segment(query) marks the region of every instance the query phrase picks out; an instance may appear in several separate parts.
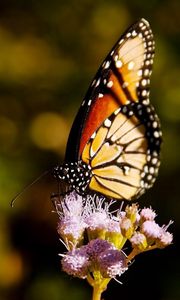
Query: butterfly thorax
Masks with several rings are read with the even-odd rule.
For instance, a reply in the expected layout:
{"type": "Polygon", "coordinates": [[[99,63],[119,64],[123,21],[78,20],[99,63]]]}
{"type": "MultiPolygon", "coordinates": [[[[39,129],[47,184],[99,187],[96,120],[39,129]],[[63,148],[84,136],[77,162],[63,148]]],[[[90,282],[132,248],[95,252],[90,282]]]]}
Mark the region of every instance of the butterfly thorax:
{"type": "Polygon", "coordinates": [[[75,189],[79,193],[83,194],[87,187],[91,179],[92,175],[91,171],[91,167],[85,163],[81,160],[80,160],[76,162],[74,162],[64,163],[63,165],[54,167],[53,172],[53,176],[58,180],[63,180],[69,184],[71,188],[75,189]]]}

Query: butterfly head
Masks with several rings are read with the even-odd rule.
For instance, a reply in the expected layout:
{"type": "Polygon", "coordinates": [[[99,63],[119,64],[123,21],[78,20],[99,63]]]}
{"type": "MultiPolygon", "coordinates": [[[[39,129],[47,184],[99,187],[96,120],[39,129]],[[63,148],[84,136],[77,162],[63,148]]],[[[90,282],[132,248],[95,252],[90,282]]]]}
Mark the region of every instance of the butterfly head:
{"type": "Polygon", "coordinates": [[[83,194],[85,191],[90,181],[92,176],[90,166],[81,161],[76,162],[64,163],[64,164],[60,166],[56,166],[53,170],[53,176],[58,180],[63,180],[68,183],[71,187],[81,194],[83,194]]]}

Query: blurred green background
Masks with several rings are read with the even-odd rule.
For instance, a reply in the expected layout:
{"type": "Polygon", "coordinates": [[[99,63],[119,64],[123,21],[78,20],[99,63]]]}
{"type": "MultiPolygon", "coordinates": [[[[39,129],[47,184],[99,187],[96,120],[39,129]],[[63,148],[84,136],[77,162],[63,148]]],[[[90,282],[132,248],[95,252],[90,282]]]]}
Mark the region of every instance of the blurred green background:
{"type": "Polygon", "coordinates": [[[55,184],[51,178],[44,178],[27,191],[18,199],[14,208],[10,209],[10,200],[27,184],[44,172],[63,160],[66,142],[72,122],[90,82],[102,60],[123,31],[132,23],[141,17],[147,18],[151,24],[155,36],[156,46],[156,53],[151,84],[151,99],[161,119],[164,139],[162,154],[162,164],[159,177],[153,189],[139,200],[142,206],[152,205],[159,215],[158,220],[162,225],[171,219],[175,221],[170,229],[174,234],[174,244],[164,250],[158,250],[140,255],[122,278],[123,286],[113,281],[104,295],[105,299],[137,299],[180,300],[180,282],[179,245],[178,236],[180,229],[179,173],[180,167],[179,153],[180,149],[179,131],[180,127],[180,67],[179,63],[180,39],[180,0],[153,0],[149,1],[137,0],[131,1],[115,0],[111,1],[73,0],[60,1],[56,0],[46,1],[0,0],[0,6],[0,203],[0,300],[36,300],[91,299],[91,291],[86,282],[71,278],[61,272],[59,254],[64,251],[56,232],[56,215],[51,212],[53,208],[50,199],[50,193],[56,190],[55,184]]]}

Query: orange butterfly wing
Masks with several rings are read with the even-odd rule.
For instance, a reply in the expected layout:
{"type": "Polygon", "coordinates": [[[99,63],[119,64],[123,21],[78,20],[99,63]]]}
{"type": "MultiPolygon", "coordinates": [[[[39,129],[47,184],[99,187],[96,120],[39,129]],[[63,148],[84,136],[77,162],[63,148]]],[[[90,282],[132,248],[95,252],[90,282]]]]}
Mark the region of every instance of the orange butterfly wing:
{"type": "Polygon", "coordinates": [[[104,61],[90,88],[90,93],[88,92],[83,105],[87,102],[89,110],[84,123],[79,147],[79,154],[80,156],[87,142],[93,133],[102,123],[110,115],[118,108],[129,103],[129,101],[139,102],[143,100],[147,102],[147,98],[149,95],[149,79],[151,72],[153,60],[152,59],[154,55],[154,42],[152,32],[148,23],[148,22],[143,19],[141,21],[132,26],[122,38],[118,42],[104,61]]]}
{"type": "Polygon", "coordinates": [[[154,51],[154,40],[149,24],[146,20],[142,19],[130,27],[113,48],[102,64],[95,77],[89,89],[73,124],[67,145],[66,158],[66,162],[78,161],[82,160],[91,170],[91,177],[88,188],[112,198],[130,200],[136,198],[153,184],[157,175],[159,166],[159,156],[161,140],[161,134],[159,121],[153,107],[149,103],[149,91],[150,77],[152,70],[154,51]]]}

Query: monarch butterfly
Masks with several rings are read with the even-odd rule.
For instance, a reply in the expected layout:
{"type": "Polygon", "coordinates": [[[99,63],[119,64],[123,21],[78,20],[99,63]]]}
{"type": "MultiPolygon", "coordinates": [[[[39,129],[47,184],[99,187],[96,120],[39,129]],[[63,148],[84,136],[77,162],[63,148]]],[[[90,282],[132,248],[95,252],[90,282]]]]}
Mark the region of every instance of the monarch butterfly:
{"type": "Polygon", "coordinates": [[[160,163],[159,159],[161,140],[161,134],[160,125],[158,117],[149,101],[149,86],[154,54],[154,39],[149,23],[144,19],[140,19],[125,32],[112,49],[103,62],[99,69],[88,90],[84,100],[74,121],[69,137],[67,145],[64,164],[53,169],[53,174],[58,180],[62,180],[68,183],[71,188],[82,194],[89,192],[100,193],[107,197],[124,200],[130,200],[135,199],[152,186],[157,176],[160,163]]]}

